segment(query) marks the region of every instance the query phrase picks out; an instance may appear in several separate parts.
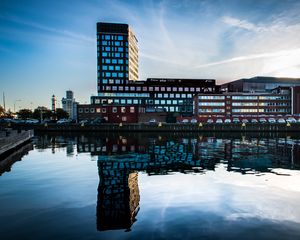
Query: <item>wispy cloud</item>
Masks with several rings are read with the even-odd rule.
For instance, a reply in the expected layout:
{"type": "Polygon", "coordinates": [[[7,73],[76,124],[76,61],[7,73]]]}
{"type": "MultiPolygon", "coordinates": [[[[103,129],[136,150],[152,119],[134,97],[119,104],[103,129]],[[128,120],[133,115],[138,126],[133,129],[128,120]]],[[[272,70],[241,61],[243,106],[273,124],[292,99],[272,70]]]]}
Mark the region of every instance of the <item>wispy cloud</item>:
{"type": "Polygon", "coordinates": [[[4,20],[12,22],[30,27],[34,29],[38,29],[43,31],[48,32],[52,34],[56,34],[62,36],[63,36],[74,39],[79,41],[90,42],[95,42],[95,39],[91,37],[78,33],[63,29],[55,28],[44,25],[40,23],[35,22],[20,18],[16,16],[10,15],[12,16],[8,16],[0,15],[0,18],[4,20]]]}
{"type": "Polygon", "coordinates": [[[243,56],[236,57],[220,61],[212,62],[213,63],[202,64],[194,67],[197,68],[202,68],[214,66],[218,65],[229,64],[229,63],[245,61],[252,60],[267,58],[279,57],[286,56],[293,54],[293,55],[297,53],[300,54],[300,48],[296,48],[298,49],[293,49],[281,51],[265,53],[258,54],[254,54],[243,56]]]}
{"type": "Polygon", "coordinates": [[[264,30],[264,28],[256,25],[246,20],[240,20],[240,19],[228,16],[224,16],[222,19],[223,22],[231,26],[240,28],[253,31],[260,31],[264,30]]]}

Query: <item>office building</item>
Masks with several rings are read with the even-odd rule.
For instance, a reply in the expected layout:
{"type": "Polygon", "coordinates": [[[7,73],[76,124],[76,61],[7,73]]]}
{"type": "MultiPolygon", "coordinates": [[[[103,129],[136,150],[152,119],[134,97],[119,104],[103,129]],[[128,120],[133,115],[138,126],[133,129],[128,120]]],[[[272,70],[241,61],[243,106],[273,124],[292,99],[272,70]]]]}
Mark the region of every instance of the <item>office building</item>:
{"type": "Polygon", "coordinates": [[[99,22],[97,25],[97,65],[98,87],[98,95],[103,97],[103,93],[107,86],[116,85],[124,85],[130,80],[137,81],[139,77],[138,72],[138,54],[137,39],[130,26],[127,24],[107,23],[99,22]]]}
{"type": "Polygon", "coordinates": [[[76,120],[77,118],[77,107],[78,103],[75,100],[73,91],[69,90],[67,91],[66,92],[66,98],[62,98],[62,104],[63,110],[67,112],[69,114],[69,118],[76,120]]]}
{"type": "Polygon", "coordinates": [[[243,115],[251,116],[268,115],[279,115],[294,114],[298,113],[293,110],[294,109],[298,109],[298,104],[296,108],[295,107],[293,101],[293,95],[297,94],[299,90],[298,88],[296,92],[294,88],[286,87],[279,87],[274,89],[270,92],[255,92],[251,93],[239,92],[226,92],[222,94],[197,94],[194,98],[194,112],[196,116],[203,117],[225,116],[228,117],[243,115]]]}
{"type": "Polygon", "coordinates": [[[162,112],[177,113],[181,115],[188,116],[193,115],[193,96],[198,93],[210,93],[212,94],[218,92],[218,86],[215,85],[215,80],[211,79],[174,79],[150,78],[145,81],[129,81],[126,85],[117,84],[106,86],[103,91],[103,97],[95,96],[91,96],[91,103],[94,104],[139,105],[145,107],[145,112],[162,112]]]}

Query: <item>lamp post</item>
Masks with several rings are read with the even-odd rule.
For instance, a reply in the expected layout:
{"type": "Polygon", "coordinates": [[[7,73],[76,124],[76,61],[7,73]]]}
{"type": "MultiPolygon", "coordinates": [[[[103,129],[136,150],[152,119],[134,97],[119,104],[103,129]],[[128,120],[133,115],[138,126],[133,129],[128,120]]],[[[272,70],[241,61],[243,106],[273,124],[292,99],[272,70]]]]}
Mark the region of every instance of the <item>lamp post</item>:
{"type": "Polygon", "coordinates": [[[18,99],[14,101],[14,114],[15,112],[15,108],[16,102],[20,101],[19,102],[22,100],[18,99]]]}

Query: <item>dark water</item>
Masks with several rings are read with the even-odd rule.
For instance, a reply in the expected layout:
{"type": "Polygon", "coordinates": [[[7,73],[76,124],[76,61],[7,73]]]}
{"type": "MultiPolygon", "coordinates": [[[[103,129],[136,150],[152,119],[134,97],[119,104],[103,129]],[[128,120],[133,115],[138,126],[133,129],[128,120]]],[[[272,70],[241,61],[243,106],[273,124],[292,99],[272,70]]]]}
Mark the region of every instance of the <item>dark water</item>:
{"type": "Polygon", "coordinates": [[[158,134],[121,134],[59,135],[40,135],[35,137],[33,144],[26,145],[12,156],[0,162],[0,239],[300,239],[300,137],[296,135],[234,135],[158,134]]]}

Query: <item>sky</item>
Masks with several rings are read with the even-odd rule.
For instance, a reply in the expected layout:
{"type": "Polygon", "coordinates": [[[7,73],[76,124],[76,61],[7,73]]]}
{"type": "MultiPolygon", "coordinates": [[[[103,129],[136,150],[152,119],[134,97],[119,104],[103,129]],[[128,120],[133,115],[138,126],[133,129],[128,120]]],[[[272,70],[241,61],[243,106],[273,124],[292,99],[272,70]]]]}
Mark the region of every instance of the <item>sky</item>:
{"type": "Polygon", "coordinates": [[[173,78],[203,78],[216,79],[218,84],[237,79],[257,76],[300,77],[300,0],[294,0],[166,0],[132,0],[128,1],[108,0],[87,0],[83,1],[73,0],[0,0],[0,88],[1,96],[0,105],[3,104],[1,93],[5,92],[6,107],[17,110],[24,108],[34,108],[38,106],[51,107],[51,95],[55,94],[61,108],[61,98],[65,96],[65,90],[73,90],[76,100],[82,103],[90,103],[90,95],[96,95],[97,80],[96,73],[96,22],[107,22],[128,23],[133,29],[138,39],[139,55],[139,79],[144,80],[150,77],[173,78]]]}

